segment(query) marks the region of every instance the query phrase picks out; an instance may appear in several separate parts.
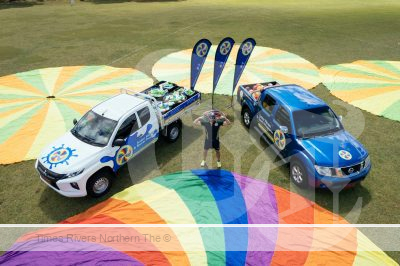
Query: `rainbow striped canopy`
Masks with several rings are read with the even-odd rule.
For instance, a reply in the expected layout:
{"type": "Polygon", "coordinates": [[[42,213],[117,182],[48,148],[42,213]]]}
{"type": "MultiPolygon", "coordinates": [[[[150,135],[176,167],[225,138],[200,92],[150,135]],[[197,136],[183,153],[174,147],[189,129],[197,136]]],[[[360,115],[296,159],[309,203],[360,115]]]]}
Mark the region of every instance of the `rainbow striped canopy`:
{"type": "Polygon", "coordinates": [[[0,77],[0,129],[2,133],[0,137],[0,163],[4,164],[37,158],[39,152],[50,142],[64,133],[72,127],[73,118],[79,118],[95,105],[118,93],[121,88],[128,88],[136,90],[142,90],[153,83],[152,79],[140,71],[129,68],[116,68],[108,66],[70,66],[66,67],[46,68],[0,77]]]}
{"type": "MultiPolygon", "coordinates": [[[[243,73],[238,84],[247,84],[270,81],[277,81],[282,84],[296,84],[302,86],[307,89],[311,89],[320,83],[319,71],[317,67],[305,59],[295,54],[283,50],[260,46],[256,46],[243,73]]],[[[169,54],[156,62],[152,69],[153,76],[160,80],[167,80],[182,85],[180,86],[190,87],[190,63],[192,50],[188,49],[169,54]]],[[[236,55],[240,45],[235,45],[223,71],[215,92],[217,94],[231,95],[233,83],[236,55]]],[[[215,54],[217,46],[213,45],[211,48],[200,75],[195,88],[199,91],[205,93],[212,93],[214,62],[215,54]]]]}
{"type": "Polygon", "coordinates": [[[301,196],[265,182],[223,170],[193,170],[161,176],[131,187],[115,195],[111,198],[85,211],[62,222],[64,224],[113,224],[117,227],[128,223],[129,227],[100,228],[82,227],[46,229],[25,235],[18,240],[11,249],[0,258],[0,263],[18,264],[25,263],[43,265],[59,263],[86,263],[90,264],[109,263],[120,265],[258,265],[394,265],[397,264],[355,228],[332,228],[325,230],[318,228],[266,227],[250,226],[264,224],[272,225],[281,224],[317,224],[348,223],[342,218],[333,214],[301,196]],[[37,235],[43,235],[57,237],[57,243],[49,241],[37,241],[37,235]],[[115,238],[122,235],[127,238],[126,241],[106,241],[105,236],[115,238]],[[160,241],[145,241],[150,235],[162,237],[160,241]],[[155,227],[135,227],[131,224],[153,224],[155,227]],[[70,236],[81,239],[73,243],[70,236]],[[226,226],[207,227],[206,225],[222,225],[226,226]],[[237,225],[248,225],[241,228],[237,225]]]}
{"type": "Polygon", "coordinates": [[[371,61],[364,60],[360,60],[353,63],[325,66],[320,69],[321,77],[325,86],[330,90],[332,94],[346,102],[376,115],[380,115],[390,119],[400,121],[400,61],[379,61],[375,60],[371,61]]]}

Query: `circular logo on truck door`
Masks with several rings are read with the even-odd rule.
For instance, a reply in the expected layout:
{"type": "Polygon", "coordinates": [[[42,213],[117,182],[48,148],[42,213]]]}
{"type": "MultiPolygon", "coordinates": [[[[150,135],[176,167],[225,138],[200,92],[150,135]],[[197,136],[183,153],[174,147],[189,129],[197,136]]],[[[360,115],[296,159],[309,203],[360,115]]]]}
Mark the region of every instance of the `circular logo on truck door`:
{"type": "Polygon", "coordinates": [[[116,161],[118,165],[122,165],[126,163],[132,156],[133,154],[133,150],[132,146],[128,145],[126,145],[121,147],[116,156],[116,161]]]}
{"type": "Polygon", "coordinates": [[[339,153],[338,153],[341,158],[347,160],[351,160],[352,158],[352,156],[348,151],[344,150],[340,150],[339,153]]]}
{"type": "Polygon", "coordinates": [[[284,149],[286,145],[286,141],[284,133],[280,130],[279,129],[274,132],[274,143],[278,149],[282,150],[284,149]]]}

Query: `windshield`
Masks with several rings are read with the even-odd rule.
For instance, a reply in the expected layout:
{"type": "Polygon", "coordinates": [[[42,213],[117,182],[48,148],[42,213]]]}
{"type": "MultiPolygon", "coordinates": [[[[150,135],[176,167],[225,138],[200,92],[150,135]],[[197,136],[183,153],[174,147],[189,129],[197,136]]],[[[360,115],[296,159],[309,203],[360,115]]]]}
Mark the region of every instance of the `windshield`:
{"type": "Polygon", "coordinates": [[[307,137],[320,136],[334,133],[342,129],[341,123],[339,121],[336,117],[333,111],[327,106],[313,109],[296,111],[293,114],[294,122],[296,130],[296,134],[300,137],[307,137]]]}
{"type": "Polygon", "coordinates": [[[90,111],[83,116],[70,132],[79,139],[89,144],[97,146],[105,146],[108,142],[117,124],[117,121],[110,119],[104,117],[92,111],[90,111]]]}

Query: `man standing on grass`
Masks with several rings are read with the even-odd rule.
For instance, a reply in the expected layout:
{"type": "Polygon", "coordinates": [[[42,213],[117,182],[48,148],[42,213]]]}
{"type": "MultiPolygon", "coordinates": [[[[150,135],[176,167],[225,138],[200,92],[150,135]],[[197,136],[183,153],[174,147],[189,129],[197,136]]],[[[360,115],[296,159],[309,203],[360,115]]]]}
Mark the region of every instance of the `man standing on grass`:
{"type": "Polygon", "coordinates": [[[196,125],[200,126],[200,125],[204,127],[206,136],[205,137],[203,157],[203,161],[201,163],[201,167],[206,167],[206,161],[208,150],[212,148],[216,150],[217,163],[217,167],[221,169],[220,152],[219,133],[219,129],[221,126],[228,125],[231,123],[221,112],[214,110],[210,111],[206,111],[201,117],[197,118],[193,123],[196,125]]]}

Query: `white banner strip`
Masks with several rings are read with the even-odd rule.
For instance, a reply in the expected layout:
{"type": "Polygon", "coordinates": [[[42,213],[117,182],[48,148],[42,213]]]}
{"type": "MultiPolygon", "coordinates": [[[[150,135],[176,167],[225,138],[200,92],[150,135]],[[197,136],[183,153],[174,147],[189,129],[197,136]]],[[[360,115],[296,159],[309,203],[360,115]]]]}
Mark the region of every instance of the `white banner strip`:
{"type": "Polygon", "coordinates": [[[234,227],[241,228],[400,228],[400,224],[0,224],[0,227],[7,228],[63,228],[80,227],[115,228],[133,227],[154,228],[208,228],[236,228],[234,227]]]}

